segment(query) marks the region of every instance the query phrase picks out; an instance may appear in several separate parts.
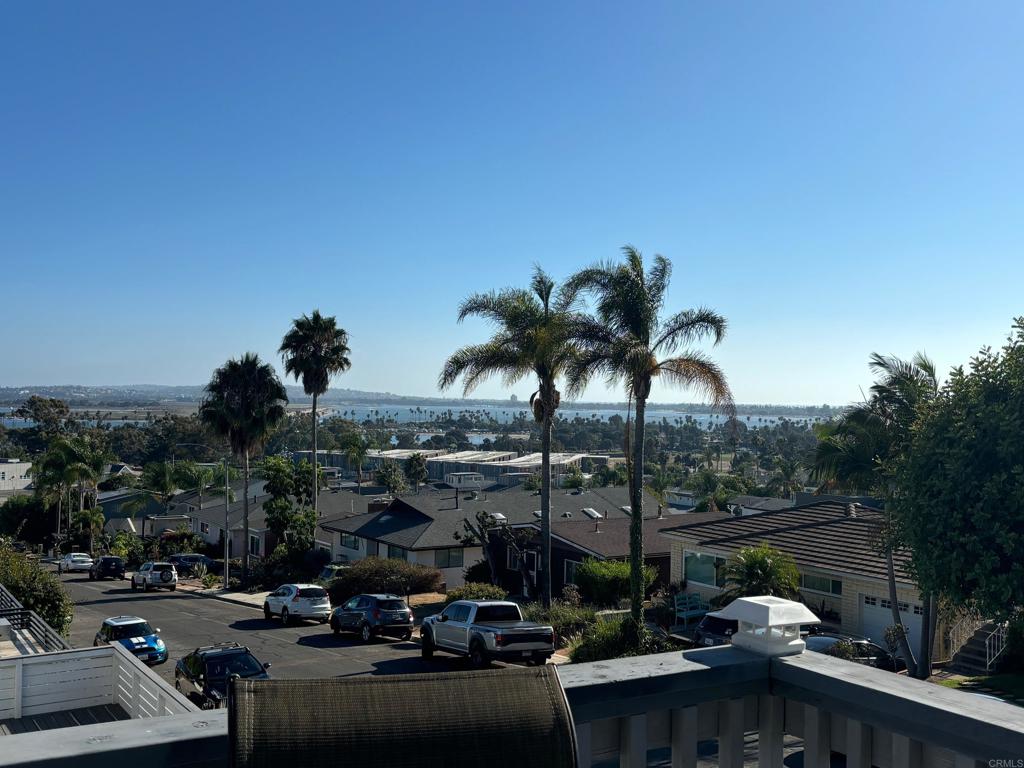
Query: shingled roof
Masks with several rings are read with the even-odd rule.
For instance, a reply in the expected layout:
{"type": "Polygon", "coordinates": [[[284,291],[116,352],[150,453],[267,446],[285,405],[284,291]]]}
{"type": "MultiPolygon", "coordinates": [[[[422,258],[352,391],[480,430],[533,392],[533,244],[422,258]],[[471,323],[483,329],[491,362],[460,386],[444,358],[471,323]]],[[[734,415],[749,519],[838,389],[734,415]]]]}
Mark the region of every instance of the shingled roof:
{"type": "MultiPolygon", "coordinates": [[[[686,541],[689,546],[729,555],[744,547],[755,546],[764,542],[792,556],[799,567],[883,579],[887,579],[886,564],[877,544],[883,516],[880,510],[857,505],[851,515],[847,504],[835,501],[822,501],[787,509],[719,520],[679,525],[661,531],[662,536],[686,541]]],[[[897,581],[914,584],[909,572],[909,552],[899,551],[893,555],[897,581]]]]}

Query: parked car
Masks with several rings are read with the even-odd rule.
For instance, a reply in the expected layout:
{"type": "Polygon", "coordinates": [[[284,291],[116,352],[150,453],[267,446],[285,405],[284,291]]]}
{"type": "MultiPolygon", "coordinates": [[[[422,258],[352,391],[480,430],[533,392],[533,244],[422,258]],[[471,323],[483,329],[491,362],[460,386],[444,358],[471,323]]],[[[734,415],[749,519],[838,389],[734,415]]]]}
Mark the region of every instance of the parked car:
{"type": "Polygon", "coordinates": [[[174,565],[180,576],[191,576],[195,574],[198,565],[205,567],[208,573],[216,573],[221,572],[222,568],[219,562],[205,555],[194,553],[182,553],[169,556],[167,561],[174,565]]]}
{"type": "Polygon", "coordinates": [[[119,643],[140,660],[148,664],[159,664],[167,661],[168,653],[165,643],[159,636],[160,628],[155,629],[141,617],[124,615],[105,619],[94,639],[94,647],[110,643],[119,643]]]}
{"type": "Polygon", "coordinates": [[[134,592],[141,587],[145,592],[155,588],[165,588],[172,591],[176,590],[178,576],[174,565],[168,562],[146,562],[131,576],[131,588],[134,592]]]}
{"type": "Polygon", "coordinates": [[[426,659],[432,658],[435,651],[443,651],[468,656],[474,668],[487,666],[492,660],[523,661],[543,665],[554,652],[554,633],[552,627],[525,621],[517,603],[502,601],[454,601],[439,614],[426,618],[421,628],[422,656],[426,659]]]}
{"type": "Polygon", "coordinates": [[[276,615],[281,617],[283,623],[288,624],[293,620],[310,619],[324,623],[328,621],[331,615],[331,607],[328,594],[324,588],[314,584],[284,584],[268,595],[263,606],[265,618],[269,620],[276,615]]]}
{"type": "Polygon", "coordinates": [[[125,565],[124,561],[121,557],[113,556],[102,556],[94,561],[89,571],[89,576],[90,580],[103,579],[107,578],[124,579],[125,575],[125,565]]]}
{"type": "Polygon", "coordinates": [[[247,647],[231,642],[198,648],[180,659],[175,666],[175,688],[203,709],[216,709],[226,704],[228,683],[232,677],[255,679],[270,679],[267,670],[272,664],[261,664],[247,647]]]}
{"type": "Polygon", "coordinates": [[[851,661],[861,664],[893,672],[897,672],[906,669],[906,664],[904,660],[868,639],[836,633],[824,632],[805,637],[806,649],[810,651],[834,655],[834,649],[836,645],[844,641],[850,643],[853,647],[853,657],[851,661]]]}
{"type": "Polygon", "coordinates": [[[330,625],[335,634],[344,631],[358,633],[364,642],[368,642],[376,635],[397,636],[406,641],[411,638],[414,622],[413,612],[402,598],[393,594],[362,594],[352,598],[343,605],[333,610],[330,616],[330,625]]]}
{"type": "Polygon", "coordinates": [[[88,553],[75,552],[65,555],[58,563],[58,573],[73,572],[89,572],[93,564],[93,559],[88,553]]]}

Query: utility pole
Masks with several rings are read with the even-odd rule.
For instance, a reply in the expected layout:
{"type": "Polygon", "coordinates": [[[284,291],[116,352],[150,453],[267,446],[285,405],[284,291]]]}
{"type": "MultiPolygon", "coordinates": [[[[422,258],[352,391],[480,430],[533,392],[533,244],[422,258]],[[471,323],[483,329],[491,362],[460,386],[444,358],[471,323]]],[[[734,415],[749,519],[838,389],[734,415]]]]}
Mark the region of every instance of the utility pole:
{"type": "Polygon", "coordinates": [[[225,456],[223,460],[224,480],[225,486],[224,490],[225,506],[224,539],[224,563],[223,586],[225,591],[229,589],[229,574],[230,570],[229,561],[229,538],[230,534],[229,525],[229,511],[230,497],[228,460],[225,456]]]}

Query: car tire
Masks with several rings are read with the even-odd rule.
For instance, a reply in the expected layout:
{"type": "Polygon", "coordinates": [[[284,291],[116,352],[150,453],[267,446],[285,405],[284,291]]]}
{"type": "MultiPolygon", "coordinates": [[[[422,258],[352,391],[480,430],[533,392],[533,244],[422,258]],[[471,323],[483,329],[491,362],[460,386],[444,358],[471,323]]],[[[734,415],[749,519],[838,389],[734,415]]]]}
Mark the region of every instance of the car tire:
{"type": "Polygon", "coordinates": [[[373,634],[371,626],[368,623],[364,622],[360,627],[360,638],[362,642],[367,643],[371,641],[373,637],[373,634]]]}
{"type": "Polygon", "coordinates": [[[470,666],[475,669],[482,669],[487,668],[490,664],[490,660],[482,644],[478,641],[475,641],[470,644],[469,653],[470,666]]]}
{"type": "Polygon", "coordinates": [[[338,635],[340,635],[341,631],[340,626],[333,622],[331,622],[331,628],[333,632],[333,634],[338,635]]]}
{"type": "Polygon", "coordinates": [[[432,636],[429,632],[421,632],[421,657],[426,660],[432,659],[435,651],[435,647],[432,636]]]}
{"type": "Polygon", "coordinates": [[[136,582],[134,577],[132,577],[131,582],[131,588],[132,592],[136,592],[137,591],[137,587],[136,582]]]}
{"type": "Polygon", "coordinates": [[[174,584],[169,587],[170,591],[176,591],[176,584],[174,584]]]}
{"type": "Polygon", "coordinates": [[[291,623],[291,618],[289,612],[287,608],[282,608],[281,613],[281,620],[283,625],[287,625],[291,623]]]}
{"type": "Polygon", "coordinates": [[[263,611],[265,620],[269,621],[273,618],[273,614],[272,614],[268,604],[265,603],[263,606],[263,611]]]}
{"type": "Polygon", "coordinates": [[[531,663],[536,666],[542,666],[546,665],[549,658],[548,654],[534,654],[531,659],[531,663]]]}
{"type": "Polygon", "coordinates": [[[407,641],[411,640],[412,634],[412,630],[404,632],[401,636],[402,641],[407,641]]]}
{"type": "Polygon", "coordinates": [[[150,590],[150,586],[148,581],[143,581],[142,585],[143,589],[144,592],[148,592],[150,590]]]}

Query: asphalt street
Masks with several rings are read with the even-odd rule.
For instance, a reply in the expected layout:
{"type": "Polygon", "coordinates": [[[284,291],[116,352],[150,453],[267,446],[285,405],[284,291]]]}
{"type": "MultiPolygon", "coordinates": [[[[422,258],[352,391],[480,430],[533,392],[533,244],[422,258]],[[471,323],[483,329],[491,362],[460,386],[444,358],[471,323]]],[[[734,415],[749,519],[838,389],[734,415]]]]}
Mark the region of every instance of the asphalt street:
{"type": "Polygon", "coordinates": [[[132,592],[128,581],[89,581],[86,573],[61,576],[75,604],[75,614],[69,640],[74,647],[91,647],[96,632],[105,618],[120,615],[140,616],[158,629],[169,649],[169,660],[153,669],[173,685],[175,662],[199,646],[229,641],[248,646],[260,662],[271,662],[270,675],[282,678],[317,678],[372,674],[412,673],[465,668],[465,660],[453,657],[438,657],[428,662],[421,660],[419,645],[383,637],[364,644],[354,636],[333,634],[328,625],[309,622],[284,627],[279,620],[266,621],[260,611],[244,606],[179,591],[132,592]]]}

